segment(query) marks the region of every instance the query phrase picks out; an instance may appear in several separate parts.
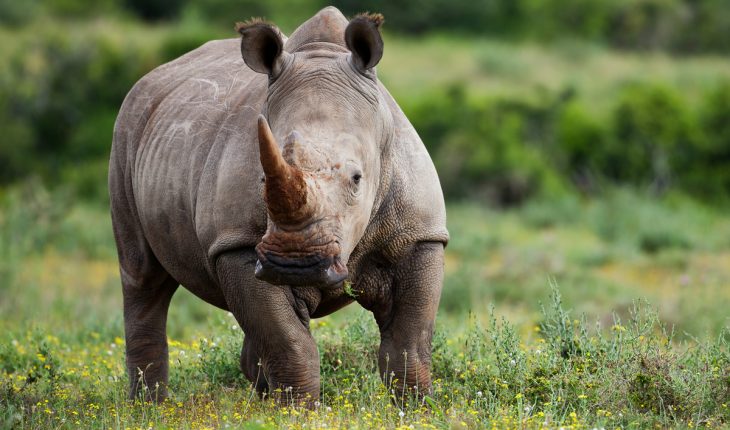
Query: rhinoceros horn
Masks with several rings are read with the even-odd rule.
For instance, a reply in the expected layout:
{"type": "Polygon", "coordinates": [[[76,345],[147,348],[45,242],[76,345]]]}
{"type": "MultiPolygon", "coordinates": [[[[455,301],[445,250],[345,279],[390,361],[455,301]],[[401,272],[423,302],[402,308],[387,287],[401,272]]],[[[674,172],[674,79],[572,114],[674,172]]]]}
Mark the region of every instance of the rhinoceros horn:
{"type": "Polygon", "coordinates": [[[310,216],[312,211],[308,204],[307,185],[302,172],[300,169],[286,162],[266,120],[262,114],[258,116],[258,132],[260,159],[266,179],[265,184],[265,199],[269,215],[274,222],[278,224],[293,225],[301,223],[310,216]]]}

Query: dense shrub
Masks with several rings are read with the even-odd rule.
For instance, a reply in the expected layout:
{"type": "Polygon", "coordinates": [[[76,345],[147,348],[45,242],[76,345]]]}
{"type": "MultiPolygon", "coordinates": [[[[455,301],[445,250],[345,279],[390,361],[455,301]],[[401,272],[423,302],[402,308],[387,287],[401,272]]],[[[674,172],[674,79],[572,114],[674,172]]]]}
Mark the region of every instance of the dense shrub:
{"type": "Polygon", "coordinates": [[[586,194],[601,192],[604,184],[626,184],[647,188],[658,195],[670,189],[681,189],[714,201],[727,199],[730,195],[730,107],[730,82],[718,86],[707,94],[699,113],[688,107],[688,102],[670,88],[654,85],[629,85],[622,90],[608,115],[600,116],[572,99],[570,93],[542,98],[469,100],[458,87],[423,98],[404,108],[432,154],[446,194],[450,198],[476,197],[500,205],[517,204],[534,195],[555,193],[568,183],[586,194]]]}
{"type": "MultiPolygon", "coordinates": [[[[311,17],[321,8],[330,4],[321,0],[279,0],[275,1],[245,0],[187,0],[181,12],[183,20],[193,17],[207,23],[213,23],[216,27],[232,31],[235,23],[246,20],[252,17],[260,17],[273,22],[285,32],[289,33],[303,22],[311,17]]],[[[377,10],[373,8],[369,10],[377,10]]]]}
{"type": "Polygon", "coordinates": [[[527,37],[539,40],[569,37],[587,39],[626,49],[657,49],[678,52],[730,52],[730,4],[725,0],[428,0],[279,0],[272,2],[253,0],[100,0],[92,2],[81,0],[29,0],[22,2],[0,0],[0,25],[16,26],[25,24],[42,15],[74,19],[103,15],[131,14],[146,21],[174,20],[187,15],[194,15],[228,28],[235,22],[254,16],[262,16],[273,20],[288,32],[322,7],[332,4],[349,16],[366,11],[384,13],[390,31],[412,34],[434,31],[519,38],[527,37]]]}
{"type": "Polygon", "coordinates": [[[124,5],[130,10],[142,19],[153,21],[158,20],[169,19],[177,17],[186,2],[185,0],[123,0],[124,5]]]}
{"type": "Polygon", "coordinates": [[[96,0],[92,2],[85,0],[38,0],[43,5],[45,12],[55,17],[71,19],[87,18],[96,16],[114,14],[118,13],[122,10],[121,0],[96,0]]]}
{"type": "MultiPolygon", "coordinates": [[[[516,205],[535,195],[556,195],[570,185],[587,194],[601,192],[605,183],[618,183],[650,188],[658,194],[676,188],[708,200],[726,200],[730,195],[730,81],[716,85],[699,101],[699,107],[691,104],[671,88],[652,84],[626,85],[606,114],[599,114],[580,103],[573,91],[538,93],[531,97],[476,98],[467,94],[463,86],[458,85],[402,100],[402,106],[421,135],[437,166],[446,195],[450,198],[476,198],[499,205],[516,205]]],[[[136,80],[155,66],[183,54],[218,36],[200,22],[149,36],[120,39],[123,29],[92,25],[73,31],[46,25],[33,29],[37,37],[21,37],[3,55],[5,60],[0,66],[0,122],[4,135],[0,143],[0,183],[8,183],[36,173],[50,180],[67,179],[78,193],[93,199],[105,199],[104,159],[108,156],[114,119],[124,97],[136,80]]]]}
{"type": "Polygon", "coordinates": [[[552,106],[525,100],[488,100],[475,103],[467,100],[463,88],[454,86],[443,94],[439,93],[426,98],[407,112],[410,119],[421,134],[435,161],[446,194],[451,197],[479,197],[501,205],[516,204],[535,194],[554,186],[560,182],[548,165],[546,151],[541,151],[539,142],[545,134],[544,128],[550,125],[552,106]]]}
{"type": "Polygon", "coordinates": [[[562,175],[574,183],[578,189],[584,192],[594,192],[598,186],[596,182],[597,174],[601,169],[600,160],[600,153],[606,148],[608,137],[607,126],[589,114],[587,107],[572,101],[564,106],[556,120],[555,136],[557,148],[554,153],[556,164],[562,175]]]}
{"type": "MultiPolygon", "coordinates": [[[[216,34],[197,23],[185,26],[179,30],[172,33],[162,42],[159,48],[159,54],[162,62],[167,62],[175,59],[201,46],[205,43],[211,40],[217,39],[216,34]]],[[[231,35],[233,35],[233,29],[231,26],[231,35]]]]}
{"type": "Polygon", "coordinates": [[[197,16],[204,19],[227,27],[233,29],[234,23],[238,21],[242,21],[251,17],[271,17],[271,2],[264,2],[257,0],[240,0],[236,1],[226,0],[198,0],[200,1],[190,2],[185,6],[185,14],[197,16]]]}
{"type": "MultiPolygon", "coordinates": [[[[38,37],[30,38],[19,37],[7,55],[0,83],[0,123],[4,135],[0,142],[0,182],[8,183],[37,173],[49,179],[57,178],[68,165],[83,171],[86,161],[107,158],[111,142],[112,130],[117,111],[131,85],[149,69],[160,62],[156,52],[150,60],[150,50],[137,44],[113,37],[119,33],[97,26],[80,31],[65,31],[61,28],[45,26],[37,29],[38,37]]],[[[104,174],[97,178],[100,187],[104,187],[104,174]]],[[[84,173],[78,172],[70,177],[88,177],[84,173]]]]}
{"type": "Polygon", "coordinates": [[[685,107],[685,103],[678,95],[668,88],[652,86],[633,86],[627,88],[621,96],[613,114],[613,138],[603,152],[602,169],[607,176],[620,182],[640,183],[648,181],[660,190],[667,188],[679,165],[688,154],[691,147],[695,145],[693,127],[693,121],[685,107]]]}
{"type": "Polygon", "coordinates": [[[350,15],[367,9],[384,12],[391,31],[410,33],[421,33],[433,30],[518,37],[527,37],[543,40],[547,38],[577,37],[605,43],[627,49],[661,49],[682,52],[710,51],[723,52],[730,50],[730,3],[723,0],[500,0],[454,1],[438,0],[427,2],[412,0],[387,1],[335,0],[334,4],[350,15]]]}
{"type": "Polygon", "coordinates": [[[38,0],[31,0],[20,2],[13,0],[0,0],[0,25],[18,26],[26,23],[32,19],[36,15],[39,8],[38,0]]]}
{"type": "Polygon", "coordinates": [[[686,188],[694,193],[699,193],[711,199],[724,195],[730,195],[730,82],[725,82],[706,95],[699,114],[699,124],[702,135],[698,145],[693,148],[682,167],[685,173],[683,180],[686,188]]]}
{"type": "Polygon", "coordinates": [[[353,0],[335,0],[331,3],[347,14],[351,15],[365,11],[377,11],[384,14],[389,23],[389,27],[396,31],[411,33],[423,33],[435,29],[459,32],[484,33],[493,33],[508,31],[521,18],[522,2],[518,1],[488,0],[434,0],[426,2],[414,0],[398,0],[394,1],[378,0],[371,1],[353,0]]]}
{"type": "Polygon", "coordinates": [[[725,0],[696,0],[689,3],[689,19],[681,30],[676,29],[675,48],[685,52],[696,52],[709,51],[726,53],[730,52],[730,37],[726,36],[730,33],[730,4],[725,0]]]}

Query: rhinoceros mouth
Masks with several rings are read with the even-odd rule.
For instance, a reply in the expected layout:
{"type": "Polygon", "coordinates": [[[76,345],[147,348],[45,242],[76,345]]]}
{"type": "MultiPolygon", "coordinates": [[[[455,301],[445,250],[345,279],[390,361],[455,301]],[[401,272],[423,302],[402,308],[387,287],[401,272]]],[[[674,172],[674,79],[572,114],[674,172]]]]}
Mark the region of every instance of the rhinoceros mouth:
{"type": "Polygon", "coordinates": [[[274,285],[305,286],[313,286],[323,288],[334,287],[342,283],[348,276],[348,269],[338,256],[330,256],[310,255],[293,258],[270,252],[259,252],[255,270],[255,277],[274,285]]]}

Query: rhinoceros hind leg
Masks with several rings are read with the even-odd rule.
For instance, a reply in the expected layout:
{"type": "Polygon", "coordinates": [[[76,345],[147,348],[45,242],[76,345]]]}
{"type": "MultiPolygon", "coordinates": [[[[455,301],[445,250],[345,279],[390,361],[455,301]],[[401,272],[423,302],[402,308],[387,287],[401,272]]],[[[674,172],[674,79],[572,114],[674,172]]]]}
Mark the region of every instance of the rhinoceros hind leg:
{"type": "Polygon", "coordinates": [[[130,384],[129,399],[141,398],[146,401],[162,402],[166,397],[168,377],[168,349],[166,331],[167,312],[172,297],[178,286],[177,282],[165,273],[160,279],[150,279],[142,286],[131,280],[126,280],[123,271],[124,297],[124,314],[126,345],[126,360],[130,384]]]}

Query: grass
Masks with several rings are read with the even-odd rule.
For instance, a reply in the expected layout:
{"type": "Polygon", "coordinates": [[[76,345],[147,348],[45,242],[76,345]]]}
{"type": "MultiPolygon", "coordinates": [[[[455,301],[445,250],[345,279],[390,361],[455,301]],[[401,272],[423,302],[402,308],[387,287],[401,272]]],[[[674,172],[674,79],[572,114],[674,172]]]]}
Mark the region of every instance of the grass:
{"type": "Polygon", "coordinates": [[[441,307],[454,312],[484,309],[491,302],[500,304],[499,309],[516,322],[534,320],[539,312],[538,300],[547,301],[546,283],[551,279],[559,283],[568,307],[609,325],[614,311],[625,317],[633,299],[643,297],[658,308],[662,320],[673,325],[682,339],[704,334],[715,335],[730,323],[726,310],[730,307],[730,292],[726,287],[730,281],[730,219],[678,196],[656,201],[636,193],[618,190],[596,200],[582,200],[571,197],[548,201],[533,202],[518,210],[510,212],[489,211],[472,205],[452,205],[450,209],[450,231],[455,240],[449,246],[447,256],[447,286],[441,307]],[[449,294],[448,288],[456,289],[461,294],[449,294]]]}
{"type": "Polygon", "coordinates": [[[679,198],[652,202],[633,192],[617,191],[595,202],[570,199],[536,202],[516,211],[497,212],[469,204],[450,205],[449,224],[453,239],[447,250],[446,279],[433,350],[434,391],[422,403],[381,383],[376,370],[377,330],[371,316],[355,305],[311,324],[322,359],[322,398],[314,412],[281,406],[257,399],[237,368],[242,335],[232,316],[207,305],[182,290],[174,297],[169,319],[171,399],[159,406],[126,400],[121,297],[108,216],[105,207],[75,203],[69,195],[48,192],[35,182],[3,192],[0,204],[0,406],[0,428],[283,428],[418,428],[611,427],[721,427],[730,423],[730,356],[727,311],[730,299],[727,289],[730,221],[722,214],[679,198]]]}

